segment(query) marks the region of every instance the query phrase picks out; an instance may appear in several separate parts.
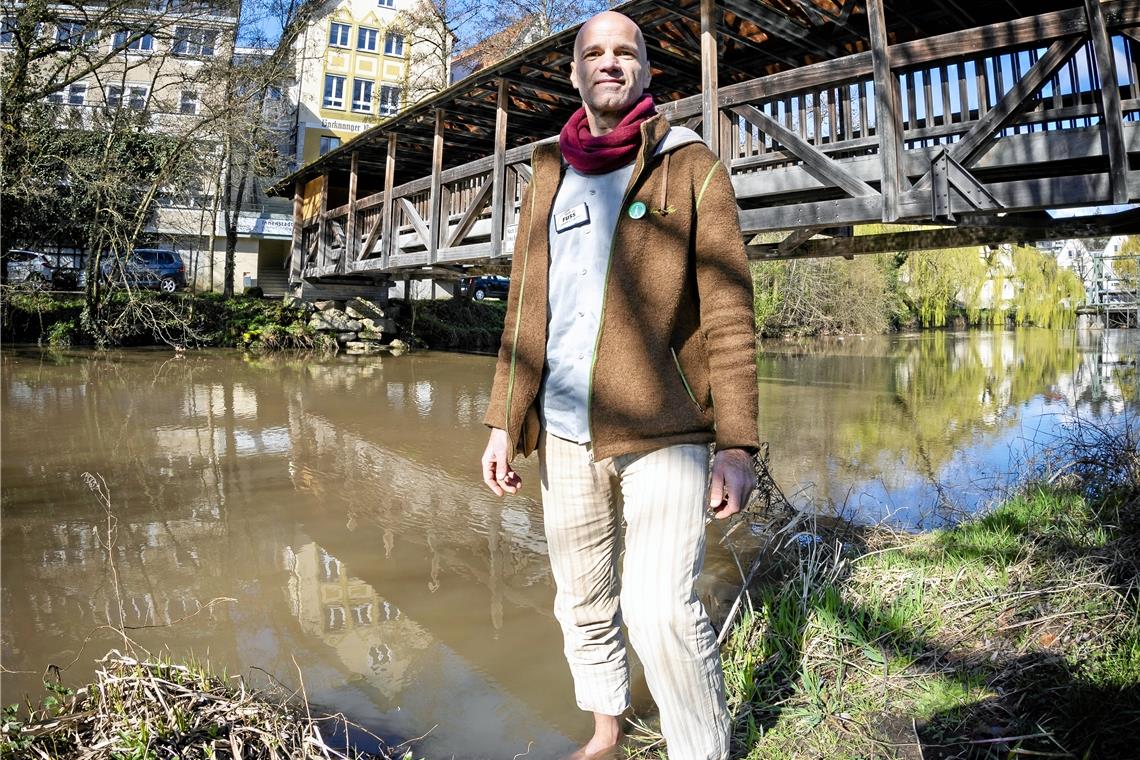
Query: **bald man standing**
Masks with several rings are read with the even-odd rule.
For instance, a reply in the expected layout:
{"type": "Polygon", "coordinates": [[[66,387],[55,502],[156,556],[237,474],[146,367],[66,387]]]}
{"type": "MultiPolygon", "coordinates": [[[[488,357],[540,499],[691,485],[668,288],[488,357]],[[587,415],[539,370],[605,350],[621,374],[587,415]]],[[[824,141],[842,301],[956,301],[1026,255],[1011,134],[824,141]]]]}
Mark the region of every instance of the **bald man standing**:
{"type": "Polygon", "coordinates": [[[579,707],[594,714],[594,736],[571,757],[584,760],[614,756],[621,737],[620,716],[631,704],[623,621],[644,667],[647,682],[659,709],[669,757],[675,760],[725,759],[731,732],[716,638],[694,588],[704,560],[706,513],[722,519],[739,510],[756,484],[750,458],[759,445],[752,289],[729,172],[693,131],[668,125],[646,92],[651,74],[641,30],[627,16],[607,11],[588,20],[578,33],[570,75],[583,103],[561,131],[559,143],[537,146],[532,157],[532,180],[522,201],[505,325],[486,422],[492,432],[481,462],[485,481],[495,494],[516,493],[522,481],[510,465],[514,456],[538,450],[545,529],[557,592],[555,603],[579,707]]]}

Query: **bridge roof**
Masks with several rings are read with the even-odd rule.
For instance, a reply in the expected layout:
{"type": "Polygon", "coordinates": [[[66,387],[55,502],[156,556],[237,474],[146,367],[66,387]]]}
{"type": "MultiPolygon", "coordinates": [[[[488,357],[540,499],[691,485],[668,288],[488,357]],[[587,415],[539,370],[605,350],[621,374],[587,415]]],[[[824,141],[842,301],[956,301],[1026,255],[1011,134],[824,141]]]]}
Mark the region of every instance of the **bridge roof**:
{"type": "MultiPolygon", "coordinates": [[[[272,190],[280,195],[291,194],[294,181],[306,181],[320,174],[348,172],[352,153],[357,151],[361,177],[383,177],[388,133],[399,134],[395,180],[397,184],[430,174],[435,110],[445,110],[443,169],[486,157],[493,152],[498,80],[508,82],[509,107],[507,149],[553,135],[580,103],[568,76],[577,26],[540,41],[389,118],[281,181],[272,190]]],[[[717,27],[719,52],[718,79],[723,86],[870,49],[865,0],[716,0],[723,13],[717,27]]],[[[633,0],[614,7],[634,19],[644,31],[653,75],[651,90],[659,104],[679,100],[701,92],[700,0],[633,0]]],[[[891,45],[1072,6],[1072,0],[947,0],[917,4],[906,0],[885,0],[885,16],[891,45]]]]}

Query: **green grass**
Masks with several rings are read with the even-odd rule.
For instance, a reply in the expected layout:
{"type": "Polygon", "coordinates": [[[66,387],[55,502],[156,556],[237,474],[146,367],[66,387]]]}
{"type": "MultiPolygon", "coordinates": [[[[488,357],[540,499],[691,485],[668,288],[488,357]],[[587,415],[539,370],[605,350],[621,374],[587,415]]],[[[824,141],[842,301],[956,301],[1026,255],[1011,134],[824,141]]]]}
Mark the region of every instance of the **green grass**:
{"type": "MultiPolygon", "coordinates": [[[[751,590],[753,612],[739,623],[722,649],[726,683],[735,722],[734,758],[972,757],[1064,756],[1106,758],[1134,757],[1133,737],[1140,734],[1140,614],[1136,586],[1138,520],[1135,493],[1091,501],[1076,492],[1034,486],[985,515],[952,528],[919,535],[902,535],[875,528],[840,527],[834,543],[819,542],[809,555],[773,557],[766,576],[751,590]]],[[[640,750],[635,740],[634,756],[656,756],[658,749],[640,750]]]]}

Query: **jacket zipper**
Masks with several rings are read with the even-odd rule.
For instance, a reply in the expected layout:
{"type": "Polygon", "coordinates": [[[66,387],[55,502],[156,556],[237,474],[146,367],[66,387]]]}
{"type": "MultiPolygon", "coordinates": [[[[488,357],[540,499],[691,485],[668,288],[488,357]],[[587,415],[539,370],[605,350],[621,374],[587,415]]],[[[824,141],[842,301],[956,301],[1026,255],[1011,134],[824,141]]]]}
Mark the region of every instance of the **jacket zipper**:
{"type": "Polygon", "coordinates": [[[705,411],[703,406],[697,400],[685,375],[676,352],[671,346],[670,352],[676,366],[677,370],[686,392],[693,403],[702,413],[705,411]]]}
{"type": "MultiPolygon", "coordinates": [[[[512,344],[511,360],[505,410],[505,424],[510,437],[510,413],[515,381],[519,329],[521,322],[521,313],[525,291],[525,285],[528,268],[529,246],[531,231],[527,230],[526,246],[523,256],[523,272],[519,287],[519,295],[512,344]]],[[[531,195],[530,214],[528,220],[532,226],[537,189],[537,181],[535,187],[531,188],[531,195]]],[[[532,161],[532,177],[538,177],[533,160],[532,161]]],[[[513,453],[515,442],[511,441],[513,453]]]]}
{"type": "Polygon", "coordinates": [[[652,156],[646,156],[639,173],[636,169],[630,181],[629,188],[623,195],[618,212],[618,216],[610,242],[606,273],[603,283],[602,304],[599,316],[599,322],[591,362],[587,395],[587,428],[590,439],[590,448],[588,454],[588,461],[593,464],[596,444],[592,423],[592,397],[595,371],[602,332],[604,328],[606,299],[611,272],[618,226],[626,209],[626,205],[632,189],[637,185],[641,175],[645,170],[652,156]]]}

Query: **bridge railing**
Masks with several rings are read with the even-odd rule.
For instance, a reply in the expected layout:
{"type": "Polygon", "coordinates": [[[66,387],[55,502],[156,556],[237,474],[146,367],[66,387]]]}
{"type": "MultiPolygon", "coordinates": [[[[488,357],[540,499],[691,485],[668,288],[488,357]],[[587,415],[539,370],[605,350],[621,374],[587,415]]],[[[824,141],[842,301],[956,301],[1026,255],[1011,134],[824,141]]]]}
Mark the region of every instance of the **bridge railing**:
{"type": "MultiPolygon", "coordinates": [[[[746,236],[788,230],[777,247],[750,249],[754,255],[789,255],[821,230],[875,222],[959,224],[983,217],[1002,218],[1053,208],[1140,200],[1140,173],[1129,168],[1129,157],[1140,158],[1140,4],[1124,0],[1101,4],[1088,0],[1085,6],[890,46],[872,36],[872,50],[718,88],[715,131],[702,124],[710,104],[699,95],[658,106],[670,122],[702,130],[731,171],[746,236]]],[[[301,246],[309,253],[304,271],[307,276],[354,272],[380,272],[499,262],[511,254],[520,201],[529,179],[528,161],[537,141],[391,188],[391,203],[383,192],[328,210],[301,226],[301,246]]],[[[811,240],[825,255],[830,241],[811,240]]]]}

